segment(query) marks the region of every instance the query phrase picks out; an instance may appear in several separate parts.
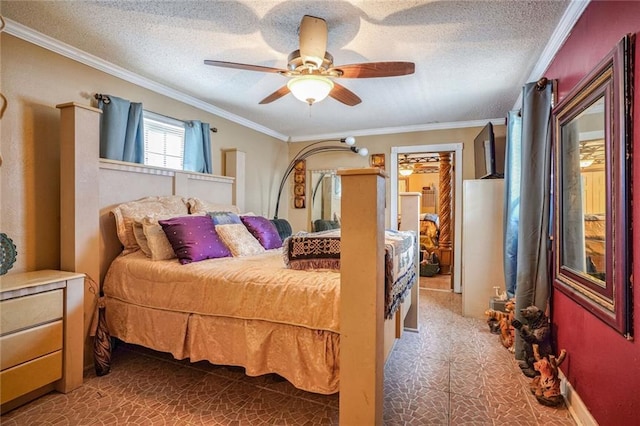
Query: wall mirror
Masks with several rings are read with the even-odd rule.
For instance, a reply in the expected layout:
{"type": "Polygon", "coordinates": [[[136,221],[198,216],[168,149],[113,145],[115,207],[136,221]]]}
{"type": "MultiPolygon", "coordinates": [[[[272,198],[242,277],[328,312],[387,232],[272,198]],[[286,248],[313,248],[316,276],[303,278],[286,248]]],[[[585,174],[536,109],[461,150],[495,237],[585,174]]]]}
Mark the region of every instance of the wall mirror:
{"type": "Polygon", "coordinates": [[[633,59],[634,37],[630,35],[625,37],[607,57],[567,95],[554,111],[555,157],[555,255],[554,286],[625,336],[631,338],[631,226],[631,168],[633,84],[633,59]]]}
{"type": "Polygon", "coordinates": [[[310,192],[311,196],[310,221],[310,231],[319,231],[338,228],[340,224],[341,192],[340,178],[337,174],[337,170],[312,170],[310,173],[310,192]]]}

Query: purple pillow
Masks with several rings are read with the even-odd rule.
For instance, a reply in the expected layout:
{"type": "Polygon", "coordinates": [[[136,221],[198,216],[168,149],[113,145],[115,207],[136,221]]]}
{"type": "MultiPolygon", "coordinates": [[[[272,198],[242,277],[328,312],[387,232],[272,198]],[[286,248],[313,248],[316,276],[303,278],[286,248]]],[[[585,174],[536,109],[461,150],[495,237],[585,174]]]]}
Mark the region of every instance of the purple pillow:
{"type": "Polygon", "coordinates": [[[242,222],[253,236],[259,241],[262,246],[266,249],[281,248],[283,243],[274,224],[268,219],[261,216],[239,216],[242,222]]]}
{"type": "Polygon", "coordinates": [[[232,256],[226,245],[222,242],[216,232],[212,219],[208,216],[184,216],[158,221],[166,235],[181,264],[185,264],[202,260],[216,258],[232,256]]]}

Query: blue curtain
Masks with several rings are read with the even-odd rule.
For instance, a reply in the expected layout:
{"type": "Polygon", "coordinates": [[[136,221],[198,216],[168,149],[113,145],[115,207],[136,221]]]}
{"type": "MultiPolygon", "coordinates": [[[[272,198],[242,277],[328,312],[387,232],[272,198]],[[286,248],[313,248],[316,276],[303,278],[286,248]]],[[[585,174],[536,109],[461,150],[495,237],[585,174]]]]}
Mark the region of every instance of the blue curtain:
{"type": "Polygon", "coordinates": [[[104,95],[99,99],[98,106],[103,112],[101,120],[100,135],[100,157],[110,159],[138,163],[144,163],[144,141],[143,118],[143,108],[141,103],[135,103],[110,95],[104,95]]]}
{"type": "Polygon", "coordinates": [[[196,172],[213,174],[211,155],[210,126],[208,123],[203,123],[197,120],[185,121],[184,157],[183,169],[196,172]]]}
{"type": "MultiPolygon", "coordinates": [[[[551,244],[549,233],[551,193],[551,117],[552,83],[542,80],[536,83],[527,83],[523,90],[522,127],[520,193],[520,201],[518,231],[516,275],[516,295],[515,318],[522,322],[526,322],[521,315],[521,309],[534,305],[546,312],[550,289],[550,280],[548,270],[549,253],[551,244]]],[[[520,360],[524,359],[524,343],[519,333],[516,333],[515,346],[515,357],[520,360]]]]}
{"type": "Polygon", "coordinates": [[[520,201],[520,193],[522,129],[522,119],[519,111],[509,111],[507,119],[507,132],[505,170],[505,189],[503,246],[504,250],[504,270],[506,291],[509,298],[514,298],[516,290],[516,275],[518,244],[518,232],[520,201]]]}

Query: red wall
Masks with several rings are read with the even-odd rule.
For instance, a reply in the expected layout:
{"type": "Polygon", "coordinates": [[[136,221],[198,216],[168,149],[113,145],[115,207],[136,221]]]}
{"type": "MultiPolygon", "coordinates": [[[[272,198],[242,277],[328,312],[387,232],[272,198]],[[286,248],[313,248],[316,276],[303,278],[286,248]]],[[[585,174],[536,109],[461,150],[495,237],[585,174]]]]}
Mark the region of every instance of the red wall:
{"type": "MultiPolygon", "coordinates": [[[[568,354],[561,368],[595,419],[601,426],[614,425],[640,425],[640,337],[640,289],[636,288],[633,298],[635,341],[629,341],[560,292],[554,290],[552,318],[557,338],[558,349],[566,349],[568,354]]],[[[559,51],[545,74],[546,78],[558,80],[559,101],[609,52],[626,33],[636,33],[640,32],[640,1],[598,1],[591,2],[571,32],[570,36],[559,51]]],[[[634,208],[632,213],[634,250],[633,255],[633,275],[640,278],[640,196],[637,191],[640,186],[640,62],[638,33],[636,38],[634,121],[635,125],[633,141],[634,158],[633,175],[633,185],[635,192],[634,208]]]]}

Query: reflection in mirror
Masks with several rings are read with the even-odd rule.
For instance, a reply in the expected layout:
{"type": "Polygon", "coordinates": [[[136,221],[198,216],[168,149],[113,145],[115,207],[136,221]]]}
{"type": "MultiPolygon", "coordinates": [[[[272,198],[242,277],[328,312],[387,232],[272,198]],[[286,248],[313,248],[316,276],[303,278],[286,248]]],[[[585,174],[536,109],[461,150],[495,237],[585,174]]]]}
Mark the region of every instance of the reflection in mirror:
{"type": "Polygon", "coordinates": [[[561,160],[563,165],[561,178],[562,207],[562,259],[565,266],[578,273],[586,274],[596,279],[603,286],[606,275],[606,187],[604,130],[605,132],[604,96],[601,96],[581,113],[561,127],[561,160]]]}
{"type": "Polygon", "coordinates": [[[317,231],[335,228],[339,227],[341,202],[341,191],[340,178],[337,174],[337,170],[311,170],[311,216],[310,218],[312,231],[317,231]]]}
{"type": "Polygon", "coordinates": [[[631,286],[632,256],[631,221],[632,189],[630,185],[633,158],[630,151],[633,139],[632,130],[633,81],[635,36],[631,34],[624,37],[618,44],[554,109],[555,159],[554,233],[555,247],[554,286],[610,326],[628,338],[632,338],[631,286]]]}

